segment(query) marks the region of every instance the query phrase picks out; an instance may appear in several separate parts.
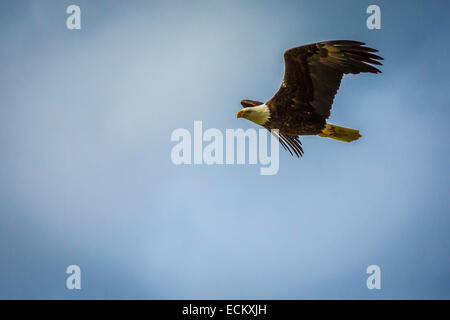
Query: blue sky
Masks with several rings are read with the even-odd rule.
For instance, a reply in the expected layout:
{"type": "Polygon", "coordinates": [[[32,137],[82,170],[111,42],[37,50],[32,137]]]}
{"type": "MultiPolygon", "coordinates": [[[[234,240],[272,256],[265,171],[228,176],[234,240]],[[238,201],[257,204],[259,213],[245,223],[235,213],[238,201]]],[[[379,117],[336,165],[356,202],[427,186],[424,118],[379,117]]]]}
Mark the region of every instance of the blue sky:
{"type": "Polygon", "coordinates": [[[55,299],[103,298],[134,299],[247,299],[446,299],[450,298],[449,133],[448,86],[449,82],[448,1],[192,1],[76,1],[4,1],[0,13],[1,104],[0,113],[0,298],[55,299]],[[256,126],[235,116],[243,98],[266,101],[278,90],[284,72],[283,51],[297,45],[331,39],[355,39],[377,48],[385,59],[382,74],[346,76],[336,97],[330,122],[361,130],[363,137],[350,145],[318,137],[302,137],[305,156],[299,160],[280,150],[280,170],[276,176],[259,176],[259,165],[175,166],[170,159],[172,131],[177,128],[192,129],[194,120],[202,120],[204,128],[251,128],[256,126]],[[72,3],[82,7],[82,30],[71,31],[66,28],[66,9],[72,3]],[[79,264],[82,274],[82,290],[66,290],[67,265],[79,264]],[[381,7],[382,30],[366,29],[366,7],[375,3],[381,7]],[[366,289],[367,265],[380,265],[382,290],[366,289]]]}

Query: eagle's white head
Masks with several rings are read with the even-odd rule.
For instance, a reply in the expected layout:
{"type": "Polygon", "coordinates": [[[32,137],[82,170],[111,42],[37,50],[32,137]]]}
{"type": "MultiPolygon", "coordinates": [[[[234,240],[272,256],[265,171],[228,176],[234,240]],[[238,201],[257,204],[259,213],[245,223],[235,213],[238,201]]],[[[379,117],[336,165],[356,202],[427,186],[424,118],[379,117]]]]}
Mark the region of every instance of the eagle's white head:
{"type": "Polygon", "coordinates": [[[264,125],[265,124],[269,121],[270,117],[270,110],[266,104],[262,104],[254,107],[246,107],[239,110],[237,114],[237,118],[244,118],[249,120],[260,125],[264,125]]]}

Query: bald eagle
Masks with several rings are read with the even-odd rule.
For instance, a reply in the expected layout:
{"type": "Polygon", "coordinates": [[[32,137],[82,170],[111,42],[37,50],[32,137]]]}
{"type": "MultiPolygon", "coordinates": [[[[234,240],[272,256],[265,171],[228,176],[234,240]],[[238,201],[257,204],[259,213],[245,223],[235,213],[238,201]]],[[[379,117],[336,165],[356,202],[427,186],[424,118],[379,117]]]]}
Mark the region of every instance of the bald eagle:
{"type": "Polygon", "coordinates": [[[375,73],[382,72],[372,65],[382,65],[378,60],[384,60],[379,56],[372,53],[378,50],[367,47],[362,42],[347,40],[334,40],[305,45],[290,49],[284,53],[285,67],[284,79],[278,92],[267,103],[251,100],[241,100],[242,109],[238,111],[237,118],[244,118],[264,127],[269,130],[279,129],[277,137],[282,147],[298,157],[304,153],[298,135],[316,135],[346,142],[354,141],[361,137],[359,131],[338,126],[327,123],[326,119],[330,116],[332,105],[344,74],[358,74],[362,72],[375,73]]]}

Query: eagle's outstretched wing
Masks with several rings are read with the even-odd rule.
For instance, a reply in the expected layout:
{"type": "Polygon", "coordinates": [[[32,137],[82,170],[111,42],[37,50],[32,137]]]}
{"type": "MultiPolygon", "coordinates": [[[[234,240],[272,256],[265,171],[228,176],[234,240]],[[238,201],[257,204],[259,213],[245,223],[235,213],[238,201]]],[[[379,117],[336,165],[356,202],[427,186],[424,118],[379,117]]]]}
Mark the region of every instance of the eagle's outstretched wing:
{"type": "Polygon", "coordinates": [[[364,46],[365,44],[361,42],[346,40],[320,42],[289,49],[284,53],[285,65],[285,72],[283,81],[279,90],[272,99],[266,103],[277,105],[277,108],[302,107],[306,104],[312,106],[316,113],[326,118],[329,117],[334,98],[340,84],[343,75],[348,73],[357,74],[361,72],[380,73],[381,71],[371,65],[382,65],[378,60],[384,59],[374,54],[377,50],[364,46]]]}

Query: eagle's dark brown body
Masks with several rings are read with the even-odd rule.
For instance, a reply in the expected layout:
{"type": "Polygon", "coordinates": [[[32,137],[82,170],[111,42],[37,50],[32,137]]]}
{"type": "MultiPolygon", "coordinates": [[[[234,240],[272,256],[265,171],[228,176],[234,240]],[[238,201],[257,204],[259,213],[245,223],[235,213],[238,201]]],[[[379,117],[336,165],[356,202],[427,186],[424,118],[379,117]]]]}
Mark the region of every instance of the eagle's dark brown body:
{"type": "Polygon", "coordinates": [[[270,130],[274,128],[279,128],[280,134],[293,136],[304,135],[316,135],[322,132],[326,123],[326,119],[322,116],[317,114],[312,107],[306,104],[300,108],[290,108],[290,110],[275,104],[267,104],[271,113],[271,117],[268,123],[263,126],[267,129],[270,130]]]}
{"type": "MultiPolygon", "coordinates": [[[[357,74],[362,72],[377,73],[382,72],[372,65],[382,65],[378,60],[384,59],[374,54],[377,50],[367,47],[362,42],[347,40],[338,40],[314,43],[290,49],[284,53],[285,67],[285,74],[280,88],[273,98],[264,104],[270,109],[270,119],[262,125],[268,130],[279,129],[279,140],[283,147],[290,152],[300,156],[303,152],[298,135],[314,135],[322,133],[327,124],[326,120],[330,115],[333,102],[344,74],[357,74]]],[[[255,107],[263,104],[261,102],[250,100],[242,100],[241,103],[244,108],[255,107]]],[[[351,130],[360,137],[358,130],[350,129],[334,126],[340,130],[351,130]]]]}

